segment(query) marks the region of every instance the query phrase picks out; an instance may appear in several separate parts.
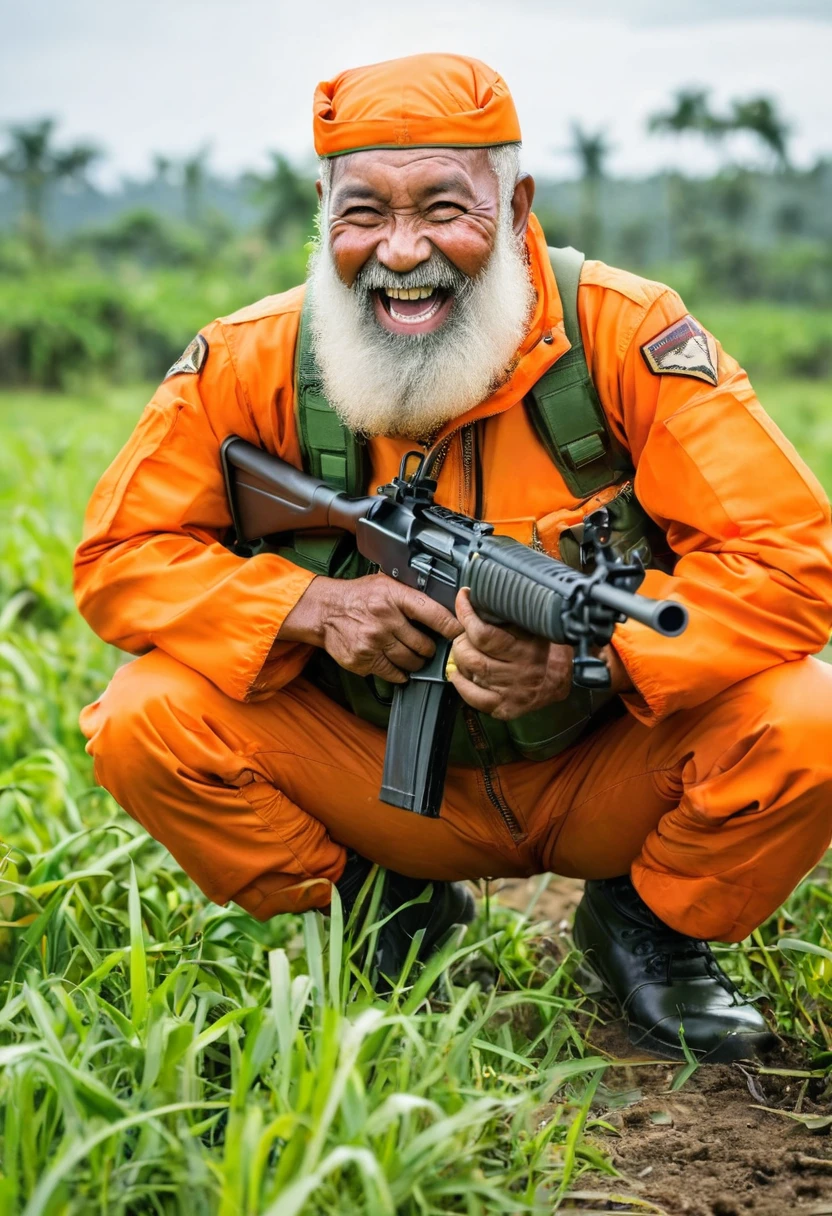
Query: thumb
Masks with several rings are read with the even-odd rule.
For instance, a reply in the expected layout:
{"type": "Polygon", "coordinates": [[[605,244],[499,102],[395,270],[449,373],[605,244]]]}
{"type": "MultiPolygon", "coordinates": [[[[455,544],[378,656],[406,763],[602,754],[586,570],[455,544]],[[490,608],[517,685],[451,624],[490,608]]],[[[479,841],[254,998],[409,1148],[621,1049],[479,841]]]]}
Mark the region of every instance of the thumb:
{"type": "Polygon", "coordinates": [[[455,605],[455,609],[456,615],[461,624],[465,627],[468,622],[479,620],[471,602],[469,587],[462,587],[457,594],[455,605]]]}

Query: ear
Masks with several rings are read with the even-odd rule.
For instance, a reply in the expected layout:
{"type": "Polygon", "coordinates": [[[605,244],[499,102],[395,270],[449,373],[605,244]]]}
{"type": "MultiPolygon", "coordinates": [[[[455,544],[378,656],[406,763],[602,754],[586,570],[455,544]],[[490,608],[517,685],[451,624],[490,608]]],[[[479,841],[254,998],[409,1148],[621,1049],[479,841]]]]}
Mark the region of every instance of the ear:
{"type": "Polygon", "coordinates": [[[320,179],[318,179],[315,184],[319,203],[322,199],[322,183],[320,179]]]}
{"type": "Polygon", "coordinates": [[[513,227],[515,234],[519,237],[524,237],[527,228],[535,190],[534,179],[528,174],[523,174],[517,181],[512,199],[513,227]]]}

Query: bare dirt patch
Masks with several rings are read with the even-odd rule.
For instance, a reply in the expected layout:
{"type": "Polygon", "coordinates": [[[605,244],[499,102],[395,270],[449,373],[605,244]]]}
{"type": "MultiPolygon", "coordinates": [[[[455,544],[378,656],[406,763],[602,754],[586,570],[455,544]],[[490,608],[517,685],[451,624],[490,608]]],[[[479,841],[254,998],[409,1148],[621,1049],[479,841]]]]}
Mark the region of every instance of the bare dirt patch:
{"type": "MultiPolygon", "coordinates": [[[[600,1107],[592,1112],[614,1128],[593,1134],[622,1176],[616,1179],[592,1177],[560,1211],[564,1213],[623,1212],[663,1213],[667,1216],[832,1216],[832,1141],[828,1127],[813,1131],[787,1117],[787,1111],[821,1119],[831,1113],[819,1094],[820,1082],[805,1078],[761,1072],[751,1065],[702,1066],[675,1093],[670,1088],[680,1068],[671,1062],[645,1063],[628,1041],[623,1023],[601,1008],[598,1021],[588,1028],[588,1041],[599,1053],[619,1061],[607,1074],[600,1107]],[[760,1110],[761,1105],[785,1113],[777,1114],[760,1110]]],[[[581,893],[581,883],[554,877],[534,908],[533,917],[551,921],[556,935],[566,929],[581,893]]],[[[501,883],[498,900],[525,911],[537,888],[538,879],[501,883]]],[[[762,1066],[787,1072],[806,1070],[807,1065],[785,1046],[762,1066]]]]}

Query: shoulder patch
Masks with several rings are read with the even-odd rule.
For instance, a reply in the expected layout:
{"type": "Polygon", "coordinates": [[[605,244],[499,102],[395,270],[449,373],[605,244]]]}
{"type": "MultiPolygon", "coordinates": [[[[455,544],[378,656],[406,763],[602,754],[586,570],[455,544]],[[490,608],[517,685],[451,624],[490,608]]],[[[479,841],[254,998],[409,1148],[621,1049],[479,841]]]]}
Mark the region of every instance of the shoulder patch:
{"type": "Polygon", "coordinates": [[[172,365],[166,374],[165,380],[177,374],[197,374],[205,363],[209,352],[208,341],[199,333],[186,348],[182,355],[172,365]]]}
{"type": "Polygon", "coordinates": [[[655,374],[668,374],[688,376],[702,380],[716,387],[718,381],[716,341],[689,314],[669,326],[641,348],[642,353],[649,368],[655,374]]]}

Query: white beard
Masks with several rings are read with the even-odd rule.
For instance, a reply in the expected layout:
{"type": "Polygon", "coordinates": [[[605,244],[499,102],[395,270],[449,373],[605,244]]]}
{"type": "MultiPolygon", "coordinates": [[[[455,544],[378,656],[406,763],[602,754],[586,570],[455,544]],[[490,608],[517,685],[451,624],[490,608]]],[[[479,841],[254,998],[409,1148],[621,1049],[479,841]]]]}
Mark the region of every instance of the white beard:
{"type": "MultiPolygon", "coordinates": [[[[436,332],[422,335],[395,334],[383,329],[375,317],[369,291],[348,288],[338,276],[327,239],[323,239],[310,264],[311,324],[314,347],[327,399],[351,432],[424,440],[487,398],[512,372],[519,346],[526,333],[535,298],[522,241],[516,237],[511,226],[511,208],[502,209],[494,247],[485,269],[474,279],[466,279],[461,293],[455,293],[449,317],[436,332]]],[[[448,261],[436,252],[430,260],[438,259],[448,276],[448,261]]],[[[461,278],[461,273],[451,267],[450,274],[461,278]]],[[[401,275],[403,285],[407,285],[408,275],[401,275]]]]}

